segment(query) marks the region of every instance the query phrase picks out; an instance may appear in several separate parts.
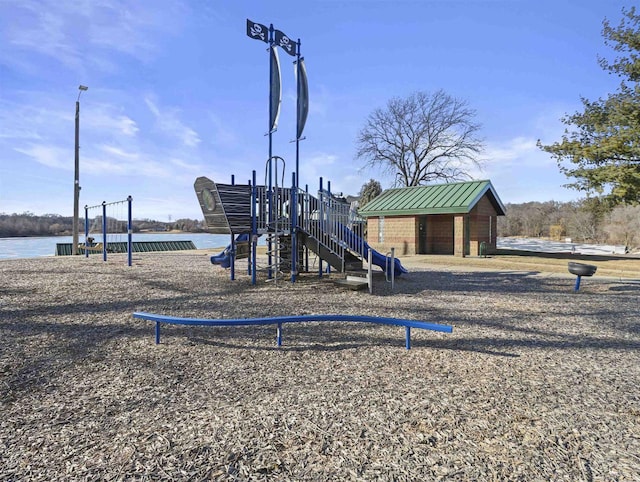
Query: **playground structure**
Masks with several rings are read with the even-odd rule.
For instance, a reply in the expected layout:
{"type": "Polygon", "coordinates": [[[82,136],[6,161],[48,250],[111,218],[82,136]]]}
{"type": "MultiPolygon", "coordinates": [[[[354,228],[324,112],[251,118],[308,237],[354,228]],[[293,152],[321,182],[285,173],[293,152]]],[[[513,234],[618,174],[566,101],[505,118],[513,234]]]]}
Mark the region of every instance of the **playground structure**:
{"type": "Polygon", "coordinates": [[[93,206],[85,206],[85,242],[78,245],[78,250],[80,254],[84,253],[86,258],[91,253],[102,253],[103,261],[107,261],[107,253],[127,253],[127,265],[132,266],[132,197],[128,196],[125,200],[108,203],[103,201],[101,204],[93,206]],[[101,235],[102,240],[96,242],[95,236],[101,235]],[[122,220],[126,209],[126,221],[122,220]],[[95,212],[92,219],[89,215],[95,212]],[[122,239],[126,234],[126,242],[122,239]],[[109,211],[112,215],[108,216],[109,211]]]}
{"type": "Polygon", "coordinates": [[[268,160],[266,177],[272,180],[272,187],[256,184],[256,171],[247,185],[229,184],[216,183],[205,177],[198,177],[193,185],[207,224],[211,232],[218,234],[230,234],[230,245],[221,253],[212,257],[211,262],[231,269],[231,280],[235,279],[235,260],[249,257],[247,270],[255,285],[257,272],[256,251],[258,238],[265,235],[267,247],[267,278],[276,281],[288,272],[293,283],[300,272],[309,272],[309,251],[317,255],[319,277],[323,274],[323,262],[328,271],[333,269],[341,273],[363,270],[363,260],[367,260],[371,253],[371,262],[384,270],[389,278],[407,272],[398,259],[380,253],[370,248],[364,239],[365,221],[351,205],[331,194],[330,183],[325,190],[321,177],[317,197],[309,193],[308,186],[303,190],[295,187],[295,173],[291,188],[282,187],[280,183],[284,178],[284,166],[280,180],[275,166],[282,158],[268,160]],[[268,176],[273,167],[276,176],[268,176]]]}
{"type": "MultiPolygon", "coordinates": [[[[205,177],[198,177],[193,185],[207,225],[212,234],[230,234],[230,245],[221,253],[211,257],[211,262],[230,269],[231,280],[235,280],[235,263],[237,259],[248,258],[247,271],[251,276],[252,284],[256,285],[258,237],[265,236],[267,247],[267,280],[276,281],[288,271],[293,284],[301,271],[309,272],[309,252],[316,253],[318,262],[318,276],[322,278],[324,262],[328,272],[332,268],[342,273],[362,269],[364,259],[368,260],[369,269],[368,284],[371,293],[371,264],[381,267],[392,284],[395,276],[407,272],[391,251],[389,257],[371,249],[364,239],[365,221],[351,205],[333,195],[329,182],[326,190],[320,177],[317,196],[310,195],[307,185],[304,190],[299,188],[299,146],[308,110],[308,93],[306,73],[300,53],[300,40],[292,45],[287,37],[273,28],[252,22],[247,19],[247,36],[269,43],[270,65],[269,114],[269,153],[265,168],[265,180],[263,185],[257,185],[255,169],[247,184],[236,184],[233,175],[230,184],[217,183],[205,177]],[[273,155],[272,135],[277,126],[280,103],[280,73],[276,42],[290,54],[296,56],[297,87],[296,160],[290,187],[285,187],[285,162],[282,157],[273,155]]],[[[207,326],[277,325],[277,346],[282,344],[282,327],[283,323],[321,321],[364,322],[404,326],[406,335],[406,349],[410,350],[410,331],[412,327],[450,333],[453,327],[419,321],[356,315],[302,315],[249,319],[204,319],[176,317],[138,312],[133,317],[155,322],[156,345],[160,342],[160,327],[162,323],[207,326]]]]}
{"type": "Polygon", "coordinates": [[[363,238],[366,223],[349,204],[332,195],[329,182],[325,191],[321,177],[317,198],[312,196],[307,188],[300,190],[299,183],[300,146],[309,108],[308,85],[300,39],[295,43],[281,31],[247,19],[247,37],[269,44],[269,68],[268,154],[263,185],[257,185],[255,170],[247,185],[235,184],[233,175],[230,184],[217,183],[205,177],[196,178],[194,187],[210,232],[218,234],[231,234],[230,244],[223,252],[211,258],[211,262],[230,269],[230,278],[235,280],[235,260],[249,257],[247,269],[255,285],[257,272],[256,251],[258,238],[265,235],[267,247],[267,279],[275,282],[286,273],[290,273],[291,282],[295,282],[300,271],[309,272],[309,251],[317,255],[319,277],[323,272],[323,262],[329,272],[332,268],[342,273],[363,268],[363,260],[369,257],[391,277],[406,271],[398,261],[371,250],[363,238]],[[296,87],[296,130],[295,134],[296,154],[290,187],[285,187],[285,162],[283,158],[273,154],[273,134],[277,129],[281,100],[281,76],[278,49],[295,57],[296,87]]]}

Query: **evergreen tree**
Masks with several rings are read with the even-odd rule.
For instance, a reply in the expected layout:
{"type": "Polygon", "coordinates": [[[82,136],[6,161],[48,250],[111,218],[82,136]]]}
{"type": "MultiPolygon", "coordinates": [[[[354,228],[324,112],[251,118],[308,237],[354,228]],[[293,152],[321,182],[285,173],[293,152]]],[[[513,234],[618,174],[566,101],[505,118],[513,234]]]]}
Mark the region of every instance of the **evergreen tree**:
{"type": "Polygon", "coordinates": [[[640,17],[634,9],[622,10],[623,18],[618,26],[613,27],[607,19],[603,22],[603,34],[606,44],[622,55],[610,62],[600,57],[599,62],[603,69],[622,78],[619,88],[605,99],[593,101],[582,98],[584,111],[563,117],[562,122],[573,129],[565,131],[561,141],[548,145],[537,144],[556,159],[560,170],[573,181],[566,186],[586,193],[600,195],[609,206],[627,202],[640,203],[640,85],[640,17]]]}
{"type": "Polygon", "coordinates": [[[363,185],[359,193],[359,207],[362,208],[369,202],[382,193],[382,188],[380,182],[373,179],[371,179],[363,185]]]}

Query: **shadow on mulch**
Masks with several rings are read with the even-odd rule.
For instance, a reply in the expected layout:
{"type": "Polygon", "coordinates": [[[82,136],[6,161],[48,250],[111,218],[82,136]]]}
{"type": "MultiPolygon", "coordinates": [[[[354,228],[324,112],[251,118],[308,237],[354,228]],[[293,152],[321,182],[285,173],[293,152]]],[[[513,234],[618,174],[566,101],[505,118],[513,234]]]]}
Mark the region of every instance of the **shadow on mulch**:
{"type": "MultiPolygon", "coordinates": [[[[500,272],[426,271],[415,271],[403,275],[396,280],[396,286],[393,292],[389,288],[379,295],[391,296],[396,293],[415,294],[427,291],[435,291],[455,293],[464,292],[472,292],[504,294],[529,292],[557,294],[562,291],[573,292],[574,280],[567,278],[547,278],[538,276],[539,272],[534,271],[512,272],[500,272]]],[[[376,287],[374,283],[374,296],[376,293],[376,287]]]]}
{"type": "MultiPolygon", "coordinates": [[[[283,344],[280,348],[275,345],[275,325],[271,331],[263,327],[258,334],[252,327],[200,327],[197,333],[187,327],[163,328],[162,340],[168,344],[175,343],[175,336],[184,337],[189,343],[205,345],[234,350],[331,352],[371,347],[394,346],[404,350],[404,330],[399,326],[397,336],[379,333],[386,327],[372,325],[364,332],[360,331],[356,333],[349,329],[348,322],[338,326],[326,324],[313,325],[313,329],[299,326],[287,326],[283,333],[283,344]],[[244,342],[244,337],[248,340],[273,340],[273,345],[260,345],[244,342]],[[203,335],[204,330],[212,331],[211,336],[203,335]]],[[[550,339],[534,337],[450,337],[446,335],[437,339],[425,339],[424,335],[416,340],[415,334],[422,331],[413,329],[411,348],[421,348],[474,352],[503,357],[518,357],[522,355],[521,350],[540,350],[555,349],[578,350],[627,350],[632,351],[640,349],[640,341],[618,338],[577,335],[556,334],[550,339]]]]}

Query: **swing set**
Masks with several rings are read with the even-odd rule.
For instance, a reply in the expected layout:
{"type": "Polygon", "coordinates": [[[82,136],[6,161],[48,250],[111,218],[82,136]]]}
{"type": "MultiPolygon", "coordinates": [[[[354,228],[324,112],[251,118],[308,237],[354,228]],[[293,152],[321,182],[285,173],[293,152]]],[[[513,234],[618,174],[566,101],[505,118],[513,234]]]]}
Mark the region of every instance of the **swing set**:
{"type": "Polygon", "coordinates": [[[107,253],[127,253],[127,265],[132,266],[132,197],[128,196],[125,200],[108,203],[103,201],[101,204],[93,206],[85,206],[85,242],[78,245],[78,249],[87,257],[92,253],[102,253],[103,261],[107,261],[107,253]],[[101,235],[101,241],[96,240],[101,235]]]}

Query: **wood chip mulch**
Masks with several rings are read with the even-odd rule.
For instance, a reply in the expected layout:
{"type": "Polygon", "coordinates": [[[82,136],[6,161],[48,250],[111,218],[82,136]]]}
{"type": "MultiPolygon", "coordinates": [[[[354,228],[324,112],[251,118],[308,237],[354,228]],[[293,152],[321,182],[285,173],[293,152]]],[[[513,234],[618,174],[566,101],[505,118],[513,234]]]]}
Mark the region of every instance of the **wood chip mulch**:
{"type": "Polygon", "coordinates": [[[437,266],[415,269],[398,279],[394,291],[378,276],[372,294],[337,287],[330,278],[304,274],[297,284],[265,282],[263,272],[252,287],[244,263],[238,265],[236,282],[201,254],[149,254],[136,255],[130,268],[120,254],[109,259],[60,257],[0,261],[0,480],[517,480],[640,481],[640,285],[595,277],[584,279],[579,293],[573,292],[573,278],[530,272],[475,271],[437,266]],[[453,325],[453,334],[412,330],[412,350],[404,350],[404,328],[371,324],[328,322],[284,325],[282,348],[275,347],[275,327],[203,327],[163,326],[161,345],[154,345],[153,323],[131,318],[134,310],[189,317],[242,318],[299,314],[364,314],[407,318],[453,325]]]}

